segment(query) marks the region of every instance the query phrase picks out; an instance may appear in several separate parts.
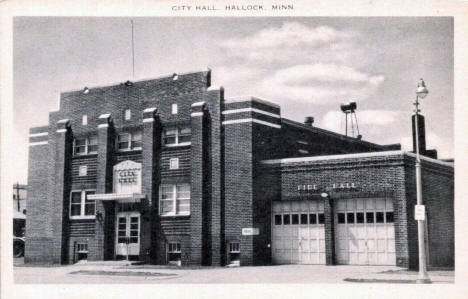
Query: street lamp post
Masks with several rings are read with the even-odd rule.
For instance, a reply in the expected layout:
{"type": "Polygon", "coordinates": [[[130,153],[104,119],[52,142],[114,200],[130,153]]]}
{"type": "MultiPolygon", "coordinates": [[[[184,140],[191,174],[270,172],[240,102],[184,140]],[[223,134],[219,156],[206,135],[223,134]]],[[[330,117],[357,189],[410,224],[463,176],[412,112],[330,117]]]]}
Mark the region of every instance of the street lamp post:
{"type": "MultiPolygon", "coordinates": [[[[418,125],[419,101],[420,97],[422,99],[426,97],[428,93],[428,91],[422,78],[418,83],[416,94],[416,99],[414,103],[415,109],[415,131],[416,153],[416,162],[415,166],[416,174],[416,183],[417,203],[418,207],[423,205],[422,194],[421,166],[420,154],[419,149],[419,129],[418,125]]],[[[424,221],[424,216],[421,220],[419,217],[417,221],[418,225],[418,237],[419,259],[419,273],[417,283],[432,283],[428,275],[426,267],[426,254],[425,249],[424,228],[425,230],[424,221]]]]}

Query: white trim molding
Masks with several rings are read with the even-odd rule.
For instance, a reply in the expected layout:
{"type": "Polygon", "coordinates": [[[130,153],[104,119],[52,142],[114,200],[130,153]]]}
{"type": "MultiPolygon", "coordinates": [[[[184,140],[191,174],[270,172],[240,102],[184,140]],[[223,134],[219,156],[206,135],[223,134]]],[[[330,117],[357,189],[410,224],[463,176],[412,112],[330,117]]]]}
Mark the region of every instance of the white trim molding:
{"type": "Polygon", "coordinates": [[[144,113],[148,113],[153,112],[157,110],[157,108],[153,107],[149,108],[147,108],[143,110],[144,113]]]}
{"type": "Polygon", "coordinates": [[[268,126],[279,129],[281,128],[281,125],[271,123],[264,121],[251,118],[246,118],[248,119],[242,119],[223,121],[222,124],[224,125],[241,123],[245,123],[252,122],[268,126]]]}
{"type": "Polygon", "coordinates": [[[280,107],[278,104],[262,99],[258,97],[252,96],[240,96],[238,97],[229,98],[225,99],[225,101],[226,104],[230,103],[243,102],[249,102],[249,101],[261,103],[263,104],[277,108],[281,108],[280,107]]]}
{"type": "Polygon", "coordinates": [[[191,107],[194,107],[201,106],[205,105],[205,102],[203,101],[199,101],[201,102],[196,102],[191,105],[191,107]]]}
{"type": "Polygon", "coordinates": [[[106,119],[110,117],[112,115],[109,113],[105,114],[101,114],[99,117],[99,119],[106,119]]]}
{"type": "Polygon", "coordinates": [[[146,123],[150,123],[154,122],[154,118],[146,118],[141,122],[146,123]]]}
{"type": "Polygon", "coordinates": [[[29,147],[30,146],[44,145],[48,144],[48,141],[42,141],[40,142],[35,142],[29,143],[29,147]]]}
{"type": "Polygon", "coordinates": [[[98,128],[105,128],[109,127],[109,124],[105,123],[106,124],[100,124],[99,123],[98,128]]]}
{"type": "Polygon", "coordinates": [[[48,132],[44,132],[40,133],[37,133],[29,134],[29,137],[33,137],[46,136],[48,135],[48,132]]]}
{"type": "Polygon", "coordinates": [[[191,112],[191,117],[199,116],[203,116],[205,114],[202,112],[193,112],[192,114],[191,112]]]}
{"type": "Polygon", "coordinates": [[[63,133],[67,132],[67,129],[59,129],[55,131],[58,133],[63,133]]]}
{"type": "Polygon", "coordinates": [[[281,118],[281,116],[280,115],[268,112],[254,108],[249,107],[247,108],[243,108],[228,110],[223,111],[222,113],[223,115],[239,113],[246,112],[254,112],[277,118],[281,118]]]}
{"type": "MultiPolygon", "coordinates": [[[[310,157],[290,158],[280,159],[264,160],[260,163],[265,164],[279,164],[292,163],[309,162],[326,160],[347,159],[362,158],[375,157],[398,156],[408,156],[413,157],[417,156],[413,153],[400,150],[396,150],[394,151],[372,152],[363,153],[347,154],[336,155],[314,156],[310,157]]],[[[430,162],[454,168],[451,163],[438,160],[423,156],[421,156],[421,159],[430,162]]]]}

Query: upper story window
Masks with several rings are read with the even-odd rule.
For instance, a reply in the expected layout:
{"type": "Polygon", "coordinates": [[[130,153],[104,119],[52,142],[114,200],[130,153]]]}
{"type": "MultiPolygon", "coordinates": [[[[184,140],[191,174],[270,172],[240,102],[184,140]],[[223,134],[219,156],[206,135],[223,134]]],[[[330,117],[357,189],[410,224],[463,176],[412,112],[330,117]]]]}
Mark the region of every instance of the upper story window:
{"type": "Polygon", "coordinates": [[[73,154],[76,155],[81,155],[96,154],[98,150],[98,140],[97,136],[93,135],[95,136],[91,136],[83,138],[76,138],[74,139],[73,150],[73,154]]]}
{"type": "Polygon", "coordinates": [[[190,145],[191,141],[191,128],[189,127],[169,127],[164,130],[164,134],[163,138],[165,146],[167,146],[190,145]]]}
{"type": "Polygon", "coordinates": [[[178,106],[175,102],[173,105],[172,103],[171,110],[171,114],[178,114],[178,106]]]}
{"type": "Polygon", "coordinates": [[[95,201],[88,199],[88,195],[95,194],[95,190],[81,190],[77,191],[71,191],[70,208],[70,219],[85,218],[95,218],[95,201]]]}
{"type": "Polygon", "coordinates": [[[124,115],[124,119],[126,120],[130,120],[131,118],[131,111],[130,109],[126,109],[124,115]]]}
{"type": "Polygon", "coordinates": [[[161,189],[159,193],[160,195],[160,215],[165,216],[190,215],[190,184],[165,184],[160,187],[161,189]]]}
{"type": "Polygon", "coordinates": [[[117,149],[120,151],[137,150],[141,150],[142,148],[142,135],[141,131],[135,131],[133,132],[127,132],[118,134],[117,139],[117,149]]]}
{"type": "Polygon", "coordinates": [[[85,126],[88,124],[88,120],[87,115],[83,115],[82,118],[82,125],[85,126]]]}

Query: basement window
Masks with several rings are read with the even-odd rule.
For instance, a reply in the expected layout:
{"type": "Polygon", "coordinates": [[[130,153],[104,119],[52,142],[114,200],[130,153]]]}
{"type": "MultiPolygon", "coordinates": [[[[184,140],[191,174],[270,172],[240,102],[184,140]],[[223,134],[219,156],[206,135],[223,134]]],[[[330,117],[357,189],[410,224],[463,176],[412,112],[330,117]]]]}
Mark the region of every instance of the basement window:
{"type": "Polygon", "coordinates": [[[86,260],[88,255],[88,244],[86,243],[76,243],[76,248],[75,246],[76,253],[76,257],[77,261],[82,260],[86,260]]]}
{"type": "Polygon", "coordinates": [[[179,266],[181,266],[181,244],[178,242],[169,242],[168,245],[167,255],[168,263],[171,264],[179,266]]]}
{"type": "Polygon", "coordinates": [[[229,245],[229,260],[231,265],[235,265],[239,266],[240,264],[240,243],[238,242],[230,242],[229,245]]]}

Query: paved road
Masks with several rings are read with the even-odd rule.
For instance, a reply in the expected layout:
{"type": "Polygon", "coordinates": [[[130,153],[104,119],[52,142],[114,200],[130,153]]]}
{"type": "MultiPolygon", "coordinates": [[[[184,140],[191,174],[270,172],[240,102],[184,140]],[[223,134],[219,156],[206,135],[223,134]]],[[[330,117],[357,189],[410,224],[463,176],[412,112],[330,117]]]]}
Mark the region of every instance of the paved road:
{"type": "MultiPolygon", "coordinates": [[[[398,281],[399,280],[414,280],[418,273],[405,271],[400,268],[388,266],[338,266],[304,265],[262,266],[252,267],[238,267],[234,268],[210,267],[198,269],[164,269],[152,266],[126,266],[115,262],[107,263],[92,263],[50,267],[33,267],[20,265],[15,261],[14,274],[15,283],[56,283],[89,284],[116,283],[120,284],[127,283],[135,284],[142,283],[160,283],[164,284],[185,283],[200,283],[204,284],[217,283],[349,283],[343,280],[347,278],[360,279],[377,279],[398,281]],[[162,274],[176,274],[176,276],[151,276],[155,273],[162,274]],[[137,275],[133,272],[145,272],[151,275],[137,275]],[[126,272],[125,276],[115,275],[115,272],[126,272]],[[89,273],[87,274],[71,274],[74,272],[89,273]],[[96,273],[100,275],[89,275],[96,273]]],[[[454,271],[438,271],[429,273],[434,283],[454,283],[454,271]]]]}

